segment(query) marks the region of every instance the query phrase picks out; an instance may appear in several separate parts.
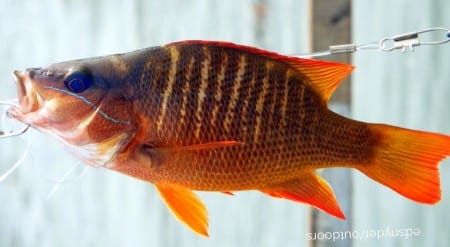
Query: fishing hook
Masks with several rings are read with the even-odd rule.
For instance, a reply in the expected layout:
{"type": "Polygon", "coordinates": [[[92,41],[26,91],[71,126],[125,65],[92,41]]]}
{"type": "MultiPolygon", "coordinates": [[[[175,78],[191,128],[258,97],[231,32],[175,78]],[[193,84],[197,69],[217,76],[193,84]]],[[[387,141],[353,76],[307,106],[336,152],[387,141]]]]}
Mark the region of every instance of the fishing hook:
{"type": "MultiPolygon", "coordinates": [[[[24,127],[18,130],[12,131],[4,131],[0,130],[0,139],[3,138],[7,138],[21,135],[26,132],[29,128],[30,127],[29,125],[25,125],[24,127]]],[[[0,105],[5,105],[14,107],[18,107],[18,106],[15,102],[14,104],[14,100],[10,101],[1,101],[0,99],[0,105]]]]}

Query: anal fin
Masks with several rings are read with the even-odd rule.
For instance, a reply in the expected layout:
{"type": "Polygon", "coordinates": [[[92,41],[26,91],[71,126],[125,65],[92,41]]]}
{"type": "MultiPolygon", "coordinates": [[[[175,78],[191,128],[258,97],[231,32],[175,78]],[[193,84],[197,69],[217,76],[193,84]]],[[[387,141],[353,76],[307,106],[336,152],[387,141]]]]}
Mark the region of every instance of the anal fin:
{"type": "Polygon", "coordinates": [[[271,186],[260,191],[274,197],[282,198],[298,202],[306,203],[316,207],[340,219],[346,219],[338,204],[335,196],[331,188],[325,180],[313,173],[309,173],[301,177],[284,183],[271,186]]]}
{"type": "Polygon", "coordinates": [[[178,187],[163,185],[156,185],[158,191],[168,207],[177,218],[179,220],[183,223],[187,225],[191,230],[203,236],[208,236],[207,227],[208,229],[207,209],[197,196],[190,190],[178,187]]]}

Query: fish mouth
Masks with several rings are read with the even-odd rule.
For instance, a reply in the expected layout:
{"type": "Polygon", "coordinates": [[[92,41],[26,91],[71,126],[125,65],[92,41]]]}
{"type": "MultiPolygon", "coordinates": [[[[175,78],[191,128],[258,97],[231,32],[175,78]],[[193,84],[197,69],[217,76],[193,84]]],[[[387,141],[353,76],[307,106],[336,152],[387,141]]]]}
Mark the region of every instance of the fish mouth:
{"type": "Polygon", "coordinates": [[[19,100],[20,110],[21,113],[24,114],[31,112],[37,111],[39,107],[39,99],[38,95],[33,87],[29,72],[13,71],[13,77],[15,82],[19,100]]]}

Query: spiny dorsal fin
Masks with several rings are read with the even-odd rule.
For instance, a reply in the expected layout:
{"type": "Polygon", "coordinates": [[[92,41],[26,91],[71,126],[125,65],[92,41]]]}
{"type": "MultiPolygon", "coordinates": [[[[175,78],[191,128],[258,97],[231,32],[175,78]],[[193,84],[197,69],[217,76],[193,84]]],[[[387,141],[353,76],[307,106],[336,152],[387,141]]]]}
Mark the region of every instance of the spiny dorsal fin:
{"type": "Polygon", "coordinates": [[[284,62],[308,78],[311,87],[315,89],[321,96],[324,101],[327,102],[334,91],[343,79],[349,75],[354,68],[353,66],[347,64],[310,59],[282,55],[277,53],[248,46],[236,44],[228,42],[216,41],[194,40],[187,40],[185,41],[181,41],[168,44],[165,46],[190,45],[206,45],[240,50],[246,52],[264,56],[276,60],[284,62]]]}
{"type": "Polygon", "coordinates": [[[187,225],[191,230],[203,236],[208,237],[207,227],[208,229],[207,209],[197,196],[190,190],[178,187],[163,185],[159,184],[155,186],[168,207],[177,218],[179,220],[183,223],[187,225]]]}

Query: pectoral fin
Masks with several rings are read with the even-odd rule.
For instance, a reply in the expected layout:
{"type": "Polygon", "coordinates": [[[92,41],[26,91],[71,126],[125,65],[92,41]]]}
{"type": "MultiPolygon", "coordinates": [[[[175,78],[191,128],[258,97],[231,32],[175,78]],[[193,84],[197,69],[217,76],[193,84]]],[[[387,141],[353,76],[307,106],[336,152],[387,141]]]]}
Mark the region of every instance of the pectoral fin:
{"type": "Polygon", "coordinates": [[[208,228],[207,210],[204,205],[197,196],[190,190],[178,187],[162,185],[156,185],[157,189],[164,200],[166,204],[172,212],[181,222],[185,224],[193,231],[203,236],[208,236],[207,228],[208,228]]]}
{"type": "Polygon", "coordinates": [[[262,192],[274,197],[283,198],[312,205],[338,218],[345,219],[345,217],[338,204],[331,188],[325,180],[313,173],[308,173],[300,178],[272,186],[266,189],[261,190],[262,192]]]}
{"type": "Polygon", "coordinates": [[[234,193],[233,193],[229,191],[223,191],[222,193],[227,195],[234,196],[234,193]]]}
{"type": "Polygon", "coordinates": [[[228,147],[240,144],[242,144],[242,142],[236,141],[220,141],[218,142],[210,142],[198,144],[182,146],[166,147],[160,147],[154,148],[155,153],[156,152],[165,153],[184,152],[188,151],[205,150],[220,148],[228,147]]]}

